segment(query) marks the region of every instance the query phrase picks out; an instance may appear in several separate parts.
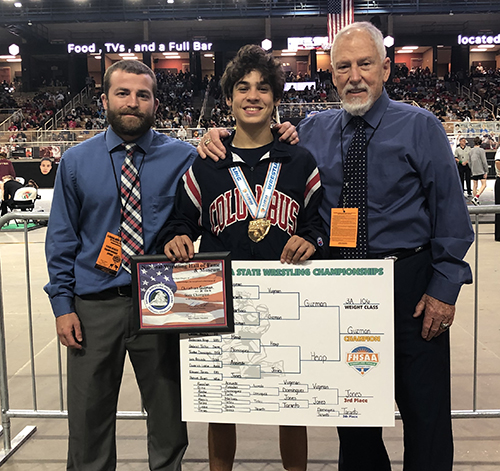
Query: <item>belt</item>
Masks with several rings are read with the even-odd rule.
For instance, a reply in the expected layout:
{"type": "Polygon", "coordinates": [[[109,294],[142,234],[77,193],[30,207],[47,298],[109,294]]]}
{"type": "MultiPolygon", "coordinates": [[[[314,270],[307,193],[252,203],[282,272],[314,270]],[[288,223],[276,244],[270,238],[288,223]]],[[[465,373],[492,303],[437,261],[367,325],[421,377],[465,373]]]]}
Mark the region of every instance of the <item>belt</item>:
{"type": "Polygon", "coordinates": [[[85,300],[105,300],[114,298],[119,297],[132,297],[132,289],[131,285],[121,286],[117,287],[109,288],[100,292],[82,295],[78,296],[85,300]]]}
{"type": "Polygon", "coordinates": [[[367,258],[378,259],[392,259],[395,261],[404,259],[425,251],[431,248],[430,241],[428,243],[414,248],[408,249],[402,249],[390,251],[382,253],[369,253],[367,258]]]}

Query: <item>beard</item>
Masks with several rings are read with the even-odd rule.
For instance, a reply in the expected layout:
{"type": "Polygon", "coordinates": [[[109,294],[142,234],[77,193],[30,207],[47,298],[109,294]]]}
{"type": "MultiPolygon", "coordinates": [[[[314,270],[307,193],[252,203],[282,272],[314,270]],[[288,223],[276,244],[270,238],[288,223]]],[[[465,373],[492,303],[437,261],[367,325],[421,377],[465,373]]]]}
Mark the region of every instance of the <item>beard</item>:
{"type": "Polygon", "coordinates": [[[349,91],[356,88],[351,86],[347,86],[342,92],[341,98],[343,107],[347,112],[353,116],[362,116],[371,109],[375,101],[374,97],[370,89],[362,88],[369,94],[364,101],[358,97],[352,96],[349,102],[345,99],[349,91]]]}
{"type": "Polygon", "coordinates": [[[141,136],[147,132],[153,125],[155,120],[154,113],[141,113],[137,111],[127,110],[116,111],[108,108],[106,115],[109,124],[117,135],[122,136],[128,136],[132,137],[141,136]],[[129,115],[133,115],[138,119],[122,116],[127,114],[129,115]]]}

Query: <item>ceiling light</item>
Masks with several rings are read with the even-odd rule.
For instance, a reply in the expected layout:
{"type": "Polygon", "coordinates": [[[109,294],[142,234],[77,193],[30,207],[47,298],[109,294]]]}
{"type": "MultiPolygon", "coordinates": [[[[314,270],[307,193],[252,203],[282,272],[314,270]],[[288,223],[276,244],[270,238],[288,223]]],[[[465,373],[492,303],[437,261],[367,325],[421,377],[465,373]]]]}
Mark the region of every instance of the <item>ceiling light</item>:
{"type": "Polygon", "coordinates": [[[16,59],[17,58],[13,55],[0,55],[0,60],[16,59]]]}
{"type": "Polygon", "coordinates": [[[384,42],[384,46],[388,48],[393,47],[395,42],[394,38],[391,36],[386,36],[383,41],[384,42]]]}
{"type": "Polygon", "coordinates": [[[16,8],[20,8],[22,7],[22,3],[20,2],[15,2],[14,5],[16,8]]]}
{"type": "Polygon", "coordinates": [[[205,56],[203,57],[211,58],[209,57],[214,57],[214,54],[212,53],[208,53],[203,55],[205,56]]]}
{"type": "Polygon", "coordinates": [[[282,53],[281,56],[296,56],[296,53],[294,52],[285,52],[287,53],[282,53]]]}
{"type": "Polygon", "coordinates": [[[7,59],[6,62],[22,62],[22,59],[18,58],[20,59],[7,59]]]}
{"type": "Polygon", "coordinates": [[[486,52],[489,50],[482,48],[473,48],[469,50],[472,52],[486,52]]]}
{"type": "Polygon", "coordinates": [[[122,60],[138,60],[138,57],[134,56],[127,56],[122,58],[124,59],[122,60]]]}
{"type": "Polygon", "coordinates": [[[273,44],[271,40],[266,38],[261,43],[261,47],[266,51],[268,51],[272,49],[273,44]]]}

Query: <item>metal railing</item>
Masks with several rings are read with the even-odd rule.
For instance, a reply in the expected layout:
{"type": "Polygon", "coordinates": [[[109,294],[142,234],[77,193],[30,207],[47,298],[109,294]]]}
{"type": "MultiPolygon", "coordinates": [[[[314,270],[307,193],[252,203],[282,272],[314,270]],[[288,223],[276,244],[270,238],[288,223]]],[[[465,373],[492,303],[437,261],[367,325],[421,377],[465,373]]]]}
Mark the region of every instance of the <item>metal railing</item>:
{"type": "MultiPolygon", "coordinates": [[[[41,156],[59,157],[69,148],[95,136],[105,130],[103,129],[93,129],[89,130],[81,128],[74,129],[42,129],[35,131],[26,131],[22,133],[22,137],[15,138],[11,137],[20,133],[14,132],[0,133],[0,145],[7,146],[10,158],[18,158],[25,161],[34,158],[33,156],[41,156]],[[26,148],[26,155],[14,157],[15,152],[23,151],[26,148]],[[46,150],[49,154],[44,154],[46,150]],[[58,148],[57,152],[54,148],[58,148]]],[[[184,128],[186,132],[186,136],[182,138],[179,132],[180,128],[155,128],[155,130],[174,138],[178,138],[197,146],[201,137],[207,133],[207,129],[200,127],[194,127],[190,128],[184,128]]]]}
{"type": "Polygon", "coordinates": [[[198,127],[200,127],[202,119],[205,117],[205,114],[209,97],[210,87],[210,85],[207,85],[205,92],[203,101],[201,109],[200,116],[198,122],[198,127]]]}
{"type": "MultiPolygon", "coordinates": [[[[13,440],[11,436],[11,418],[67,418],[67,412],[64,408],[62,362],[61,344],[57,341],[57,359],[59,403],[59,410],[38,410],[34,349],[32,295],[30,267],[30,257],[28,239],[28,221],[47,221],[50,213],[38,212],[12,212],[0,217],[0,228],[12,220],[23,221],[24,242],[25,250],[26,286],[28,320],[28,332],[30,348],[30,365],[32,397],[32,409],[10,409],[10,403],[7,366],[6,345],[3,296],[0,300],[0,402],[2,406],[1,417],[4,449],[0,451],[0,466],[36,431],[36,427],[27,425],[13,440]]],[[[137,411],[117,411],[117,419],[145,419],[147,415],[142,409],[137,411]]],[[[2,282],[2,271],[0,265],[0,293],[3,293],[2,282]]]]}
{"type": "Polygon", "coordinates": [[[7,132],[11,122],[16,121],[19,117],[23,118],[22,110],[20,109],[16,109],[14,110],[13,110],[11,115],[1,123],[0,124],[0,133],[7,132]]]}
{"type": "Polygon", "coordinates": [[[473,100],[476,103],[480,105],[489,110],[494,118],[496,117],[496,106],[488,100],[482,98],[479,94],[475,92],[471,92],[471,89],[466,86],[460,85],[457,81],[457,95],[461,97],[466,97],[473,100]]]}
{"type": "Polygon", "coordinates": [[[91,87],[87,85],[67,103],[56,113],[53,119],[53,127],[48,127],[48,129],[58,128],[62,122],[65,116],[69,115],[73,108],[75,108],[80,104],[84,102],[89,96],[91,87]]]}
{"type": "MultiPolygon", "coordinates": [[[[281,103],[278,105],[278,109],[281,121],[282,122],[287,119],[292,118],[304,118],[312,114],[331,109],[340,109],[343,104],[339,101],[334,102],[301,102],[281,103]]],[[[402,100],[399,102],[411,104],[411,105],[417,107],[421,107],[415,100],[402,100]]]]}
{"type": "Polygon", "coordinates": [[[494,104],[489,101],[485,99],[483,101],[483,106],[491,112],[493,117],[496,117],[496,111],[495,113],[496,108],[494,104]]]}
{"type": "MultiPolygon", "coordinates": [[[[19,409],[10,409],[6,348],[5,319],[3,295],[0,299],[0,400],[2,405],[1,416],[4,448],[0,453],[0,467],[36,430],[36,426],[26,426],[15,438],[11,438],[11,418],[67,418],[67,412],[64,408],[62,361],[61,343],[57,342],[59,410],[39,410],[37,403],[37,392],[33,333],[32,292],[31,288],[30,261],[28,234],[28,221],[45,221],[49,219],[49,213],[37,212],[13,212],[0,217],[0,228],[13,219],[23,221],[25,253],[27,307],[28,315],[28,333],[30,344],[31,383],[33,408],[19,409]]],[[[479,242],[477,237],[479,225],[479,217],[488,214],[500,214],[500,205],[487,205],[468,208],[476,230],[476,240],[474,245],[475,257],[473,268],[474,275],[473,348],[473,375],[472,408],[468,410],[452,410],[452,418],[500,418],[500,409],[478,409],[477,399],[478,363],[478,339],[479,299],[478,287],[479,283],[479,242]]],[[[135,411],[117,411],[117,419],[145,419],[147,415],[142,409],[135,411]]],[[[2,285],[2,272],[0,264],[0,293],[3,294],[2,285]]],[[[401,419],[400,414],[396,412],[396,418],[401,419]]]]}
{"type": "Polygon", "coordinates": [[[474,92],[472,94],[472,99],[475,103],[482,104],[482,98],[478,93],[474,92]]]}
{"type": "Polygon", "coordinates": [[[471,89],[464,85],[460,88],[461,92],[461,96],[465,96],[469,98],[471,98],[471,89]]]}
{"type": "Polygon", "coordinates": [[[312,113],[316,113],[322,111],[328,110],[333,108],[340,109],[342,105],[340,102],[305,102],[301,103],[281,103],[278,105],[278,109],[281,121],[283,123],[286,119],[293,118],[302,118],[306,117],[312,113]]]}

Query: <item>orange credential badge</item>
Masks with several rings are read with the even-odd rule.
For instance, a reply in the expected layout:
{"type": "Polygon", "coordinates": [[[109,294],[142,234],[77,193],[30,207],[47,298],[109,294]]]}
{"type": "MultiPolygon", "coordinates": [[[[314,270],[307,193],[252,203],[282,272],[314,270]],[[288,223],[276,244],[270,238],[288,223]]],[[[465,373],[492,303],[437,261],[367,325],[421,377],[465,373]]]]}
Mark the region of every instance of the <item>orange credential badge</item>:
{"type": "Polygon", "coordinates": [[[335,247],[340,247],[355,248],[357,243],[358,223],[358,208],[332,208],[331,211],[330,238],[330,246],[335,247]]]}
{"type": "Polygon", "coordinates": [[[95,268],[112,275],[116,275],[120,267],[122,258],[121,247],[121,237],[108,232],[106,236],[102,247],[96,263],[95,268]]]}

